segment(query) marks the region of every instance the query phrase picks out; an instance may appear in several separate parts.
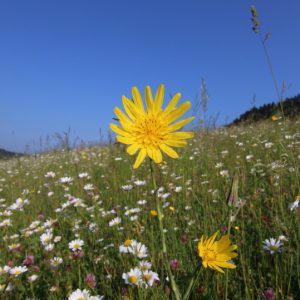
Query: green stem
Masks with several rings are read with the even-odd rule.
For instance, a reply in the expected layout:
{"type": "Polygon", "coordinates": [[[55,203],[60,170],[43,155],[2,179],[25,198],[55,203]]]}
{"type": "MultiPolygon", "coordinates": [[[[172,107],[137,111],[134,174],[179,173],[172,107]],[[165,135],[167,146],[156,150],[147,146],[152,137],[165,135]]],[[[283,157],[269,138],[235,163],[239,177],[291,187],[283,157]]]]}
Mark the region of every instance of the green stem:
{"type": "MultiPolygon", "coordinates": [[[[225,298],[223,299],[227,300],[228,292],[228,269],[226,269],[225,278],[225,298]]],[[[231,218],[232,214],[232,210],[230,207],[229,212],[229,218],[228,223],[227,234],[230,235],[231,225],[231,218]]]]}
{"type": "Polygon", "coordinates": [[[197,266],[197,268],[195,270],[191,279],[188,287],[183,297],[183,300],[188,300],[190,297],[191,292],[193,291],[196,283],[197,282],[201,272],[201,266],[197,266]]]}
{"type": "Polygon", "coordinates": [[[260,31],[259,33],[260,41],[263,47],[263,48],[265,55],[270,71],[271,75],[274,85],[277,96],[280,104],[282,115],[283,118],[285,118],[284,114],[282,94],[279,91],[278,83],[276,78],[275,75],[272,64],[271,59],[266,46],[265,44],[266,40],[264,40],[262,35],[260,31]]]}
{"type": "Polygon", "coordinates": [[[171,284],[171,287],[175,296],[176,300],[181,300],[182,298],[181,294],[174,279],[170,266],[168,259],[166,241],[165,234],[163,229],[163,225],[162,218],[163,218],[160,200],[159,199],[157,195],[157,186],[155,177],[153,163],[151,159],[150,161],[150,165],[152,180],[155,195],[156,201],[157,216],[158,218],[159,224],[159,228],[162,245],[162,249],[164,262],[167,269],[168,276],[171,284]]]}

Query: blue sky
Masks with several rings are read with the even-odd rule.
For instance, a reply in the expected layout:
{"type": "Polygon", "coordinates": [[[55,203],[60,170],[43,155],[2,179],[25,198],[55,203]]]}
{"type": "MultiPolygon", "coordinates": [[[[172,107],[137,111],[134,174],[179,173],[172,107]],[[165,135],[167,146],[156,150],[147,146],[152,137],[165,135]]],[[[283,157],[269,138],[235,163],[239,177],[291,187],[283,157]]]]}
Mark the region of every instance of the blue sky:
{"type": "Polygon", "coordinates": [[[130,96],[131,87],[135,85],[141,90],[149,83],[155,90],[160,83],[165,83],[167,95],[180,91],[183,95],[182,100],[194,101],[199,91],[201,78],[205,79],[209,95],[208,115],[220,113],[219,123],[234,119],[251,107],[252,97],[256,94],[256,106],[276,100],[276,95],[261,45],[257,36],[251,31],[250,6],[256,4],[263,32],[271,31],[268,47],[278,81],[285,81],[288,87],[286,97],[300,93],[299,23],[300,1],[279,0],[275,1],[201,1],[115,0],[105,1],[62,0],[16,1],[0,1],[0,148],[18,151],[39,150],[39,139],[71,128],[73,137],[78,136],[85,141],[99,141],[99,128],[106,134],[115,106],[121,106],[121,95],[130,96]]]}

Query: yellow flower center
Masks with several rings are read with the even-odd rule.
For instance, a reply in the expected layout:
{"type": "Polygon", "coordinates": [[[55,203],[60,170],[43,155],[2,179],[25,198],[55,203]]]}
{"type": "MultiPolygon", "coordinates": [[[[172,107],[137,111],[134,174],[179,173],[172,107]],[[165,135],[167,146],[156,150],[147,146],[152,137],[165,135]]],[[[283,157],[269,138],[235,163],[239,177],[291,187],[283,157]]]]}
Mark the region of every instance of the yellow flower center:
{"type": "Polygon", "coordinates": [[[149,281],[151,279],[151,275],[147,274],[143,276],[145,281],[149,281]]]}
{"type": "Polygon", "coordinates": [[[131,244],[132,240],[128,239],[124,242],[124,246],[129,247],[131,244]]]}
{"type": "Polygon", "coordinates": [[[84,300],[84,298],[80,296],[80,297],[75,300],[84,300]]]}
{"type": "Polygon", "coordinates": [[[17,276],[21,274],[22,272],[20,270],[16,270],[15,272],[15,276],[16,274],[17,276]]]}
{"type": "Polygon", "coordinates": [[[137,281],[137,277],[134,275],[132,275],[128,277],[128,281],[131,283],[135,284],[137,281]]]}
{"type": "Polygon", "coordinates": [[[77,249],[76,250],[80,248],[80,245],[77,243],[73,245],[73,249],[77,249]]]}
{"type": "Polygon", "coordinates": [[[272,245],[271,247],[270,245],[270,250],[275,251],[279,250],[278,249],[278,247],[274,245],[272,245]]]}
{"type": "Polygon", "coordinates": [[[217,253],[213,250],[207,250],[204,252],[203,259],[203,260],[208,261],[215,261],[216,259],[216,257],[217,253]]]}
{"type": "Polygon", "coordinates": [[[166,126],[163,121],[159,118],[155,116],[147,116],[147,117],[141,120],[137,120],[137,121],[134,126],[134,135],[136,139],[136,142],[142,146],[143,147],[154,146],[156,147],[164,141],[165,137],[165,132],[166,126]]]}

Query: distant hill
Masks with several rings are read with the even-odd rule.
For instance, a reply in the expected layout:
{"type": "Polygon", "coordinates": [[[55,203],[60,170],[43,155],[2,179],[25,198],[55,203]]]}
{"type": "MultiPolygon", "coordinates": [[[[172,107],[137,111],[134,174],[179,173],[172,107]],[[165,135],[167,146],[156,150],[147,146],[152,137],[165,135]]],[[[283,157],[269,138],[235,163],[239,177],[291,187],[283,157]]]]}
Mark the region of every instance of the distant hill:
{"type": "MultiPolygon", "coordinates": [[[[253,108],[247,111],[241,115],[231,123],[226,126],[238,125],[242,123],[251,123],[268,119],[271,119],[272,116],[280,117],[282,114],[281,108],[281,104],[272,102],[273,103],[263,105],[258,108],[254,106],[253,108]]],[[[286,99],[282,102],[283,106],[284,116],[288,118],[292,118],[300,115],[300,93],[299,95],[286,99]]]]}
{"type": "Polygon", "coordinates": [[[8,151],[3,149],[0,149],[0,159],[13,157],[16,156],[20,156],[21,154],[13,152],[8,151]]]}

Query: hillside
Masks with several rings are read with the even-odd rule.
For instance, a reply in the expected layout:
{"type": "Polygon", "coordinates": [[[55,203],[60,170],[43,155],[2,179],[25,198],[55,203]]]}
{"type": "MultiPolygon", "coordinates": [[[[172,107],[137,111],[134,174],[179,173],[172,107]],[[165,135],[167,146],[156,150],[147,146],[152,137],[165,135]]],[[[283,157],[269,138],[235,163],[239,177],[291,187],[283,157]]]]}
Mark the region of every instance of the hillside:
{"type": "MultiPolygon", "coordinates": [[[[255,106],[241,115],[232,122],[227,126],[238,125],[244,123],[250,123],[264,120],[269,119],[273,116],[277,116],[278,117],[282,115],[281,104],[272,102],[273,103],[265,104],[257,108],[255,106]]],[[[282,103],[283,108],[284,116],[288,118],[293,118],[300,115],[300,94],[294,97],[285,99],[282,103]]]]}
{"type": "Polygon", "coordinates": [[[0,159],[14,157],[14,156],[18,156],[21,154],[17,153],[8,151],[4,149],[0,149],[0,159]]]}

